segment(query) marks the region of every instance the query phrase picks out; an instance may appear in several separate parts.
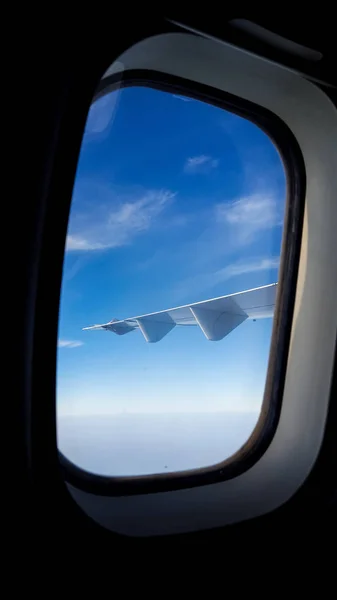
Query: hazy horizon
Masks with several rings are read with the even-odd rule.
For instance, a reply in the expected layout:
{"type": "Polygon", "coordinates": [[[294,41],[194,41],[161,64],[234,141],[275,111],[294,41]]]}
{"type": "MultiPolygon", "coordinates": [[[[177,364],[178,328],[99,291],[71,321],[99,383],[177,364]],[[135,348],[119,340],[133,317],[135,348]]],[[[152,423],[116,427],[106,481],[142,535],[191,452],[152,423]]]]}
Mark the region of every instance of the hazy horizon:
{"type": "Polygon", "coordinates": [[[259,417],[259,411],[249,413],[224,411],[223,412],[173,413],[123,413],[112,415],[58,415],[58,447],[64,455],[78,466],[95,474],[114,476],[130,476],[179,471],[210,466],[224,460],[236,452],[249,438],[259,417]]]}

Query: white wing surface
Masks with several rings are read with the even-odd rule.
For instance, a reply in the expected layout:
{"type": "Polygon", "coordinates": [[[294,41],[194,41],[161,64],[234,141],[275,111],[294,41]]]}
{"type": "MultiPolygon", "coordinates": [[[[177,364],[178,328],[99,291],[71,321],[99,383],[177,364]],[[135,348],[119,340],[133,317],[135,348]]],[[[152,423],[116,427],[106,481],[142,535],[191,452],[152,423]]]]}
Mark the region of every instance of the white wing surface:
{"type": "Polygon", "coordinates": [[[256,319],[273,317],[277,287],[277,283],[273,284],[212,299],[165,310],[120,320],[115,319],[107,323],[84,328],[84,330],[101,329],[114,332],[119,335],[123,335],[136,329],[140,330],[146,341],[152,343],[160,341],[176,326],[199,326],[207,339],[211,341],[221,340],[239,325],[247,319],[256,319]]]}

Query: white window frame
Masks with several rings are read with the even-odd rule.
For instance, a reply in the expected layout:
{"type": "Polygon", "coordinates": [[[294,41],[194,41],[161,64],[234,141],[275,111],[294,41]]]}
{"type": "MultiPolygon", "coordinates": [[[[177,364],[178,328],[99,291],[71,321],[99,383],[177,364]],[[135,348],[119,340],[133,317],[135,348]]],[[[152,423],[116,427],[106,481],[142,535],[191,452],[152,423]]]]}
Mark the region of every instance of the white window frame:
{"type": "Polygon", "coordinates": [[[104,76],[129,70],[151,70],[169,74],[212,87],[255,103],[269,110],[282,119],[295,136],[303,155],[306,172],[306,189],[304,223],[295,303],[281,413],[277,429],[271,443],[261,458],[249,469],[236,477],[214,484],[165,492],[126,496],[100,496],[80,490],[69,484],[68,489],[75,500],[88,515],[107,528],[123,534],[142,536],[181,533],[222,526],[265,514],[284,503],[297,491],[312,469],[322,442],[329,398],[337,323],[337,282],[334,251],[337,220],[337,185],[335,175],[336,167],[337,111],[325,94],[316,86],[294,72],[224,43],[184,33],[171,33],[148,38],[129,49],[114,63],[104,76]]]}

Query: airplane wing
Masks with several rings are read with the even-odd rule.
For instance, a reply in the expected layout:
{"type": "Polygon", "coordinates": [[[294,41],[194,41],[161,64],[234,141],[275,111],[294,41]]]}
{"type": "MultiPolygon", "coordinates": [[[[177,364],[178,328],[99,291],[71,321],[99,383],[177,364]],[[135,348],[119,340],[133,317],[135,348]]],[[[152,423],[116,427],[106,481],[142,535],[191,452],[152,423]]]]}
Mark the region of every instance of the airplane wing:
{"type": "Polygon", "coordinates": [[[82,328],[86,330],[100,329],[114,332],[119,335],[123,335],[136,329],[140,330],[147,342],[154,343],[160,341],[165,336],[176,326],[199,326],[207,339],[211,341],[221,340],[239,325],[247,319],[255,319],[273,317],[276,295],[277,283],[212,299],[165,310],[120,320],[113,320],[108,323],[82,328]]]}

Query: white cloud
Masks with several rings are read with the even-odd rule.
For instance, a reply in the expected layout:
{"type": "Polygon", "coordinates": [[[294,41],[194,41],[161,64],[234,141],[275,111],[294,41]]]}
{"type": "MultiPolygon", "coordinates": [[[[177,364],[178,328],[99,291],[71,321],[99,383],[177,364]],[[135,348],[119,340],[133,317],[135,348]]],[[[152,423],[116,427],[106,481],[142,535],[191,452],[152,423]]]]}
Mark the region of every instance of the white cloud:
{"type": "Polygon", "coordinates": [[[61,339],[59,340],[58,341],[58,347],[60,348],[64,347],[69,348],[75,348],[83,345],[83,342],[78,340],[65,340],[61,339]]]}
{"type": "Polygon", "coordinates": [[[210,275],[212,281],[216,284],[222,282],[235,276],[261,271],[276,269],[278,269],[280,260],[279,257],[272,257],[268,258],[264,258],[256,260],[246,261],[240,261],[231,264],[221,269],[216,271],[210,275]]]}
{"type": "Polygon", "coordinates": [[[218,223],[224,223],[234,228],[240,239],[250,241],[253,236],[258,232],[269,229],[282,224],[280,212],[280,206],[273,194],[261,193],[258,193],[243,197],[230,203],[217,204],[215,212],[215,216],[218,223]]]}
{"type": "Polygon", "coordinates": [[[150,190],[130,199],[114,202],[113,206],[109,204],[92,204],[85,214],[81,214],[76,218],[70,220],[74,225],[66,239],[66,251],[88,251],[119,247],[129,244],[135,236],[150,229],[154,222],[174,198],[175,194],[167,190],[150,190]]]}
{"type": "Polygon", "coordinates": [[[219,160],[206,155],[201,155],[193,157],[189,157],[186,162],[183,170],[187,173],[206,173],[217,167],[219,163],[219,160]]]}
{"type": "Polygon", "coordinates": [[[230,264],[223,268],[210,272],[201,273],[186,279],[180,283],[176,290],[180,296],[185,296],[192,291],[198,293],[203,290],[211,288],[234,277],[255,272],[269,271],[278,269],[280,260],[279,257],[274,257],[262,258],[260,257],[249,260],[238,261],[230,264]]]}

